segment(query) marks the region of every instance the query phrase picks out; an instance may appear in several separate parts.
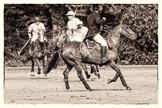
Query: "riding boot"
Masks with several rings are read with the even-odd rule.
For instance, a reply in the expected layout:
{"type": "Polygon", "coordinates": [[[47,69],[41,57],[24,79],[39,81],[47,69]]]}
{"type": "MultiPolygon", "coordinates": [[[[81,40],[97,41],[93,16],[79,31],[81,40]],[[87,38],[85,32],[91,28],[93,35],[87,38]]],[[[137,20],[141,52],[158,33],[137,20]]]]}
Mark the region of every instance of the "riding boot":
{"type": "Polygon", "coordinates": [[[47,44],[44,40],[43,51],[44,49],[44,56],[46,54],[47,50],[47,44]]]}
{"type": "Polygon", "coordinates": [[[107,63],[106,51],[107,53],[107,46],[101,46],[101,56],[102,58],[101,62],[103,65],[106,61],[107,63]]]}

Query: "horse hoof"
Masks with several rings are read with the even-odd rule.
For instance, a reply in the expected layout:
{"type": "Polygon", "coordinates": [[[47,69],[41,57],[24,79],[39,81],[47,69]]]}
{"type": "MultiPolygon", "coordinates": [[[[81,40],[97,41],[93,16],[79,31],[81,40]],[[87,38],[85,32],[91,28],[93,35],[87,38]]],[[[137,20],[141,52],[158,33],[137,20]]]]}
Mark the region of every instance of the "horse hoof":
{"type": "Polygon", "coordinates": [[[98,73],[97,77],[100,79],[100,74],[98,73]]]}
{"type": "Polygon", "coordinates": [[[87,77],[88,80],[91,76],[92,75],[90,75],[85,76],[87,77]]]}
{"type": "Polygon", "coordinates": [[[41,72],[37,72],[37,74],[41,74],[41,72]]]}
{"type": "Polygon", "coordinates": [[[73,90],[71,89],[67,89],[68,92],[71,92],[73,90]]]}
{"type": "Polygon", "coordinates": [[[126,90],[133,90],[129,87],[130,86],[126,87],[126,90]]]}
{"type": "Polygon", "coordinates": [[[112,83],[112,79],[108,79],[108,84],[112,83]]]}
{"type": "Polygon", "coordinates": [[[47,78],[47,74],[44,74],[44,78],[47,78]]]}
{"type": "Polygon", "coordinates": [[[34,74],[31,74],[31,77],[34,77],[34,74]]]}
{"type": "Polygon", "coordinates": [[[92,89],[90,88],[87,90],[92,91],[92,89]]]}
{"type": "Polygon", "coordinates": [[[31,77],[34,77],[34,73],[31,73],[31,77]]]}

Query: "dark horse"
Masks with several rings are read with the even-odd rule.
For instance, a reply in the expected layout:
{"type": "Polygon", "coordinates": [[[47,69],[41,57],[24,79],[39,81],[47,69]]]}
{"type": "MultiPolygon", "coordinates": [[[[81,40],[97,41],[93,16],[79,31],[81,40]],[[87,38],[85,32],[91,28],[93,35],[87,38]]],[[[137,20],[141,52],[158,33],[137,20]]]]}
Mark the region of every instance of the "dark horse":
{"type": "MultiPolygon", "coordinates": [[[[51,43],[47,46],[51,46],[51,48],[47,47],[51,50],[54,50],[49,54],[51,55],[53,54],[57,56],[53,56],[48,64],[48,70],[50,70],[56,67],[54,66],[57,66],[57,62],[54,61],[57,61],[59,58],[59,54],[57,53],[61,50],[58,50],[63,47],[68,42],[67,39],[68,38],[63,38],[66,33],[64,30],[64,27],[61,31],[61,35],[56,36],[54,39],[54,40],[48,42],[51,43]],[[60,42],[62,41],[63,43],[60,42]]],[[[90,72],[91,74],[95,73],[93,74],[99,78],[100,78],[100,75],[99,70],[97,65],[94,65],[90,64],[91,69],[90,72]]],[[[81,64],[87,79],[89,79],[91,76],[88,71],[85,63],[83,63],[81,64]]]]}
{"type": "MultiPolygon", "coordinates": [[[[31,61],[31,77],[34,77],[34,68],[35,62],[38,67],[38,69],[37,74],[41,74],[41,66],[43,66],[43,73],[44,73],[47,67],[47,64],[49,60],[51,60],[52,57],[54,53],[55,53],[53,49],[55,49],[56,45],[56,42],[59,40],[56,38],[53,38],[49,39],[45,42],[41,42],[38,40],[37,40],[31,45],[33,52],[33,54],[31,55],[27,54],[20,57],[19,60],[24,64],[29,61],[31,61]],[[46,51],[43,54],[42,50],[46,51]]],[[[46,73],[45,76],[46,78],[46,73]]]]}
{"type": "Polygon", "coordinates": [[[32,65],[31,66],[31,76],[34,77],[34,69],[35,61],[38,67],[38,71],[37,74],[41,74],[41,67],[40,60],[42,60],[43,71],[44,73],[46,69],[45,69],[47,66],[47,55],[45,50],[43,53],[42,49],[43,51],[46,46],[46,42],[39,42],[37,39],[31,46],[33,50],[33,54],[31,55],[30,56],[32,65]]]}
{"type": "MultiPolygon", "coordinates": [[[[73,67],[76,69],[78,76],[80,80],[84,84],[85,88],[91,90],[90,86],[84,78],[82,72],[82,63],[86,63],[100,65],[108,65],[113,69],[116,71],[116,75],[111,79],[108,82],[108,84],[117,81],[118,78],[120,78],[122,84],[127,90],[131,90],[131,89],[127,84],[123,76],[119,67],[119,46],[121,34],[132,40],[136,39],[136,35],[129,27],[125,25],[119,24],[118,26],[114,27],[114,28],[107,36],[106,40],[111,42],[112,46],[113,46],[112,50],[108,50],[107,53],[107,57],[108,61],[106,63],[102,64],[101,62],[101,58],[100,49],[101,49],[99,44],[96,44],[97,48],[92,52],[94,53],[90,54],[88,49],[85,43],[75,42],[70,42],[68,43],[60,50],[53,56],[54,58],[58,56],[60,54],[67,66],[64,72],[63,72],[65,84],[67,90],[70,90],[69,82],[68,77],[69,73],[73,67]]],[[[59,44],[65,42],[63,41],[67,38],[66,36],[62,36],[59,40],[59,44]]],[[[49,73],[51,69],[48,68],[50,67],[47,67],[47,71],[45,72],[46,74],[49,73]]],[[[57,61],[53,61],[54,64],[57,61]]]]}

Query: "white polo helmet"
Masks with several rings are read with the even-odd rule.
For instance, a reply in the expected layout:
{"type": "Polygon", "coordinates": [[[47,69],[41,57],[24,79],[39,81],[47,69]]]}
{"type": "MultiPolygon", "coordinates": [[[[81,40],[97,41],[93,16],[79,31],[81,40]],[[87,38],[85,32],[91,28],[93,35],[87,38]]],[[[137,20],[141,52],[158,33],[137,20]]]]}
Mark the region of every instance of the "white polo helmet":
{"type": "Polygon", "coordinates": [[[40,21],[40,18],[39,17],[35,17],[35,21],[38,22],[40,21]]]}
{"type": "Polygon", "coordinates": [[[75,16],[75,13],[72,11],[70,11],[65,15],[70,16],[75,16]]]}

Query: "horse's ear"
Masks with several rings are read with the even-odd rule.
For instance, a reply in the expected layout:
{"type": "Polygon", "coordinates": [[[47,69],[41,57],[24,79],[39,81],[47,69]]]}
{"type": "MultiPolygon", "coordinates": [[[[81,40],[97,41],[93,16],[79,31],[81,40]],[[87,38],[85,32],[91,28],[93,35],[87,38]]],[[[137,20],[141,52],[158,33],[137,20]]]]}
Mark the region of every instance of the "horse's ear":
{"type": "Polygon", "coordinates": [[[120,25],[123,25],[123,21],[127,18],[125,17],[127,16],[123,15],[120,21],[120,25]]]}
{"type": "Polygon", "coordinates": [[[123,25],[124,18],[123,20],[123,17],[120,21],[120,25],[123,25]]]}

